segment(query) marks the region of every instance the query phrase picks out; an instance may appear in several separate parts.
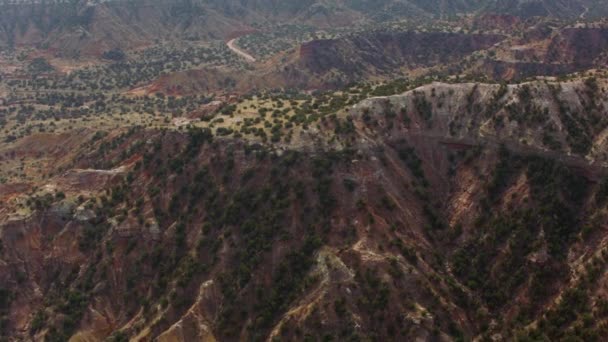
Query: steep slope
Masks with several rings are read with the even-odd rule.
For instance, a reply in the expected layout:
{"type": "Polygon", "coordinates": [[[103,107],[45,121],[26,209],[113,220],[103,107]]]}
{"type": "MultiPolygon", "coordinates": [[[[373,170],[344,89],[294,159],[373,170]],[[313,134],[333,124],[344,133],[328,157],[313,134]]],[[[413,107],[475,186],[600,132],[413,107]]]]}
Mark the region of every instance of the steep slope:
{"type": "Polygon", "coordinates": [[[298,67],[304,69],[303,73],[322,77],[328,77],[329,72],[345,79],[344,83],[372,75],[388,75],[397,73],[401,70],[408,70],[449,64],[458,61],[476,51],[487,49],[505,38],[499,35],[443,33],[439,32],[418,33],[412,32],[402,32],[398,33],[375,33],[358,35],[340,39],[312,41],[301,46],[299,52],[298,67]]]}
{"type": "Polygon", "coordinates": [[[579,68],[588,68],[594,66],[601,66],[605,65],[608,57],[608,28],[603,28],[567,28],[559,32],[552,40],[548,48],[546,59],[547,63],[553,63],[557,62],[571,64],[579,68]]]}
{"type": "Polygon", "coordinates": [[[514,24],[523,34],[510,36],[497,33],[485,34],[433,32],[389,32],[377,31],[355,34],[332,39],[319,39],[306,42],[283,57],[279,67],[274,63],[260,65],[254,70],[237,75],[226,71],[200,70],[185,71],[165,76],[151,84],[150,88],[171,93],[171,89],[181,85],[183,93],[201,90],[217,90],[219,84],[226,84],[215,80],[231,79],[229,90],[245,92],[254,89],[264,89],[279,87],[303,89],[317,88],[338,88],[353,82],[363,82],[370,79],[391,79],[428,73],[432,75],[472,75],[497,80],[519,80],[539,76],[562,76],[595,68],[602,69],[608,61],[608,29],[603,25],[553,26],[549,23],[541,22],[525,29],[511,17],[491,16],[487,19],[479,18],[474,27],[490,25],[482,21],[500,19],[505,20],[503,31],[508,32],[514,24]]]}
{"type": "Polygon", "coordinates": [[[184,94],[195,93],[200,90],[218,90],[223,83],[215,80],[231,79],[229,90],[245,92],[255,89],[266,89],[277,87],[304,89],[325,89],[338,88],[353,82],[362,82],[368,79],[378,78],[391,79],[399,75],[406,76],[409,72],[427,68],[443,68],[459,61],[475,52],[489,48],[506,38],[497,34],[466,34],[435,32],[374,32],[363,34],[354,34],[343,38],[309,41],[289,55],[285,63],[279,69],[276,65],[263,66],[251,72],[235,73],[207,70],[192,70],[171,74],[153,82],[148,88],[169,93],[180,85],[184,94]]]}
{"type": "Polygon", "coordinates": [[[605,68],[608,54],[608,47],[606,43],[608,39],[608,31],[604,25],[579,25],[560,27],[556,27],[548,23],[542,22],[527,29],[521,37],[511,37],[496,47],[488,50],[489,54],[473,62],[464,63],[465,73],[482,74],[498,80],[506,80],[523,79],[536,76],[560,76],[595,68],[605,68]]]}
{"type": "Polygon", "coordinates": [[[46,4],[35,4],[17,5],[3,4],[0,13],[0,42],[6,46],[37,46],[68,57],[89,55],[100,56],[102,52],[115,48],[130,49],[145,46],[164,39],[221,39],[231,31],[245,28],[238,19],[231,19],[204,7],[201,3],[188,1],[153,1],[127,1],[105,2],[96,5],[85,2],[61,2],[46,4]]]}
{"type": "Polygon", "coordinates": [[[605,13],[608,8],[604,1],[598,0],[495,0],[486,4],[483,11],[489,12],[504,13],[516,15],[524,17],[540,16],[545,17],[570,18],[601,18],[605,13]]]}
{"type": "MultiPolygon", "coordinates": [[[[494,336],[510,339],[527,335],[554,340],[570,336],[592,341],[606,334],[605,286],[606,206],[606,93],[603,79],[559,84],[536,83],[508,86],[477,84],[432,84],[401,95],[367,99],[337,117],[327,116],[313,130],[301,130],[301,139],[269,145],[241,139],[213,137],[209,130],[172,131],[135,128],[105,135],[86,130],[74,132],[76,148],[67,154],[58,150],[71,148],[60,139],[41,146],[32,156],[56,158],[40,183],[0,186],[1,274],[0,299],[5,335],[12,339],[83,340],[148,340],[157,336],[159,341],[310,339],[444,340],[494,336]]],[[[1,145],[4,157],[19,158],[35,140],[36,136],[1,145]]]]}
{"type": "Polygon", "coordinates": [[[408,0],[321,0],[287,1],[263,0],[249,1],[155,0],[109,1],[96,2],[80,1],[69,2],[55,1],[40,3],[27,1],[17,2],[5,0],[0,3],[0,46],[8,47],[21,46],[36,46],[68,56],[91,55],[113,48],[136,48],[161,40],[184,39],[223,39],[232,32],[281,24],[294,24],[313,25],[318,28],[345,27],[355,24],[381,22],[406,18],[433,19],[452,17],[462,14],[489,13],[504,13],[522,16],[545,16],[563,18],[587,17],[596,19],[607,13],[608,9],[603,1],[591,0],[531,1],[436,0],[432,1],[408,0]]]}

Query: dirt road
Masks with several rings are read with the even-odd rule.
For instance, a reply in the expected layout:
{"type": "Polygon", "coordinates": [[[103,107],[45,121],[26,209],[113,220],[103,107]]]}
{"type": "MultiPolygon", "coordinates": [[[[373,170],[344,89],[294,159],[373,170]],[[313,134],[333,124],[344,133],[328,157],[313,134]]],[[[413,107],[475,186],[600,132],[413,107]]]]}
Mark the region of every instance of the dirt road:
{"type": "Polygon", "coordinates": [[[256,61],[256,59],[252,56],[246,52],[242,50],[237,46],[236,47],[236,42],[237,38],[228,41],[227,44],[228,48],[234,52],[247,60],[248,62],[252,63],[256,61]]]}
{"type": "Polygon", "coordinates": [[[579,17],[581,19],[585,19],[587,14],[588,14],[589,10],[589,7],[585,6],[583,6],[584,8],[584,10],[579,17]]]}

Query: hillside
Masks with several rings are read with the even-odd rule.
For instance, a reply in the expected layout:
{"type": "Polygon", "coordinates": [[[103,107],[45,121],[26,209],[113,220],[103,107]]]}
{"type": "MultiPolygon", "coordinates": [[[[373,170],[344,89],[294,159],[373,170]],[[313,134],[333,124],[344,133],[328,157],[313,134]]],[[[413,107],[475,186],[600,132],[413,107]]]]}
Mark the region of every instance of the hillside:
{"type": "Polygon", "coordinates": [[[605,16],[605,12],[608,8],[605,2],[600,0],[513,0],[497,0],[485,5],[484,11],[499,13],[511,14],[526,17],[534,16],[566,18],[599,18],[605,16]]]}
{"type": "MultiPolygon", "coordinates": [[[[146,88],[173,94],[189,94],[201,90],[212,91],[226,88],[219,80],[226,79],[231,81],[230,91],[240,92],[277,87],[304,89],[338,89],[346,85],[371,79],[386,80],[402,77],[427,75],[442,78],[455,75],[492,80],[521,81],[535,77],[562,76],[595,68],[604,68],[608,60],[608,28],[603,24],[583,26],[567,26],[549,27],[542,23],[521,28],[519,23],[507,24],[499,29],[486,28],[490,33],[479,33],[395,31],[375,31],[348,35],[335,38],[310,40],[284,53],[278,53],[278,57],[255,62],[250,68],[238,73],[206,69],[180,71],[157,79],[150,83],[146,88]],[[510,30],[520,30],[518,35],[513,34],[510,30]],[[174,91],[180,86],[179,93],[174,91]]],[[[486,25],[481,17],[472,27],[486,25]]],[[[508,20],[512,17],[502,17],[508,20]]]]}
{"type": "Polygon", "coordinates": [[[128,49],[145,46],[157,40],[186,39],[223,39],[233,32],[255,28],[261,29],[280,24],[292,24],[313,25],[319,28],[332,28],[405,19],[436,19],[476,13],[500,13],[517,15],[522,17],[539,16],[562,18],[597,18],[607,14],[608,8],[602,1],[595,0],[525,1],[520,0],[500,1],[465,0],[435,1],[403,0],[322,0],[288,1],[262,0],[253,1],[141,0],[89,2],[85,1],[16,2],[5,0],[0,3],[0,46],[8,47],[23,46],[35,46],[54,51],[65,56],[98,55],[105,50],[116,48],[128,49]]]}
{"type": "Polygon", "coordinates": [[[184,131],[135,128],[103,134],[85,129],[70,133],[71,140],[40,133],[1,146],[5,160],[42,158],[48,166],[40,180],[2,185],[0,210],[3,284],[2,307],[7,336],[19,339],[74,340],[124,339],[171,341],[207,340],[328,339],[467,339],[479,336],[544,336],[552,340],[572,335],[591,341],[607,333],[604,292],[605,232],[606,119],[600,119],[608,101],[604,80],[555,84],[537,83],[505,87],[481,84],[431,84],[400,95],[367,99],[335,117],[322,118],[311,132],[297,128],[292,141],[260,145],[255,138],[222,137],[202,127],[184,131]],[[30,149],[42,140],[47,142],[36,152],[30,149]]]}
{"type": "Polygon", "coordinates": [[[601,0],[121,0],[67,1],[0,0],[0,342],[251,341],[454,341],[605,341],[608,336],[608,46],[608,6],[601,0]]]}
{"type": "MultiPolygon", "coordinates": [[[[390,1],[218,2],[138,0],[93,3],[66,2],[2,4],[6,10],[0,11],[0,45],[4,46],[0,59],[0,77],[10,80],[27,79],[34,74],[53,78],[53,87],[74,91],[131,91],[144,89],[148,94],[163,92],[169,95],[190,95],[205,92],[228,91],[242,93],[263,89],[285,88],[308,89],[338,89],[352,83],[370,80],[388,81],[397,77],[428,77],[470,76],[479,79],[518,81],[538,76],[561,76],[607,65],[607,22],[583,17],[568,19],[569,15],[547,14],[547,18],[497,14],[487,9],[474,9],[488,2],[443,2],[436,8],[453,14],[462,11],[467,13],[457,16],[431,13],[428,4],[408,2],[406,7],[418,9],[401,12],[391,8],[407,2],[390,1]],[[324,15],[308,15],[313,9],[324,15]]],[[[18,83],[10,88],[16,93],[36,91],[32,85],[18,83]]]]}

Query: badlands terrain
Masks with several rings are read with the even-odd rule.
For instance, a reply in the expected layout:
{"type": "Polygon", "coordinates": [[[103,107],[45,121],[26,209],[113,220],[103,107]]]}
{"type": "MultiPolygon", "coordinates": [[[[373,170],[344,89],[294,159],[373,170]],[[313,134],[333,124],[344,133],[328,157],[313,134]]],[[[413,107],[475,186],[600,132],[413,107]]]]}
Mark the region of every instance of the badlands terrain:
{"type": "Polygon", "coordinates": [[[608,336],[608,30],[606,3],[594,0],[419,1],[415,0],[195,1],[0,1],[0,341],[602,341],[608,336]]]}

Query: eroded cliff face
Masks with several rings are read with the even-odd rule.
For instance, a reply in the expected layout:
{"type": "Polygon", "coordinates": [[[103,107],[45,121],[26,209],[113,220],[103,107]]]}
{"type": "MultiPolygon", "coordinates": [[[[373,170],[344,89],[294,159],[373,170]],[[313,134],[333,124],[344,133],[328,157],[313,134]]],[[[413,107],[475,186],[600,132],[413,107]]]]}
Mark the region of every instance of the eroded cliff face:
{"type": "Polygon", "coordinates": [[[601,62],[602,57],[606,58],[606,51],[608,47],[608,29],[604,28],[587,28],[574,27],[564,29],[552,40],[548,50],[546,60],[551,63],[559,62],[573,64],[581,68],[590,67],[596,65],[601,62]]]}
{"type": "MultiPolygon", "coordinates": [[[[346,35],[338,35],[331,39],[316,39],[301,43],[291,42],[292,47],[260,59],[241,70],[208,66],[171,72],[147,80],[134,90],[153,94],[159,91],[170,96],[226,91],[244,93],[256,90],[282,87],[292,89],[339,89],[353,83],[375,80],[393,80],[400,77],[418,78],[423,76],[436,77],[445,80],[451,75],[500,81],[521,81],[536,77],[567,76],[573,73],[583,72],[590,69],[603,69],[608,61],[607,30],[603,22],[567,25],[563,22],[540,19],[523,20],[516,17],[495,15],[483,15],[462,20],[445,32],[437,29],[381,30],[359,31],[346,35]]],[[[248,53],[256,55],[254,47],[250,45],[248,53]]],[[[229,37],[246,31],[235,30],[229,37]]]]}
{"type": "Polygon", "coordinates": [[[293,23],[324,28],[346,27],[355,23],[375,22],[388,18],[394,19],[418,17],[431,18],[472,10],[477,6],[462,1],[452,4],[433,4],[428,1],[367,1],[363,2],[306,0],[302,1],[277,1],[273,0],[251,1],[224,0],[198,1],[137,0],[125,3],[121,1],[106,1],[95,3],[84,1],[65,2],[55,1],[42,3],[34,1],[0,1],[0,47],[38,46],[62,56],[98,56],[104,51],[115,47],[130,49],[153,44],[156,39],[178,40],[196,37],[202,39],[221,39],[236,31],[248,31],[262,23],[267,26],[293,23]]]}
{"type": "Polygon", "coordinates": [[[465,34],[434,32],[423,33],[409,32],[399,33],[375,33],[340,39],[312,41],[301,46],[298,64],[308,69],[313,74],[326,73],[333,68],[348,75],[358,73],[371,73],[394,72],[400,68],[413,69],[419,67],[426,67],[449,63],[460,59],[476,51],[486,49],[503,40],[504,36],[489,34],[465,34]]]}
{"type": "Polygon", "coordinates": [[[206,130],[168,131],[144,129],[118,130],[104,137],[85,130],[75,134],[80,148],[61,153],[65,141],[36,135],[1,147],[4,156],[16,155],[37,138],[47,141],[43,149],[27,158],[45,158],[45,177],[25,184],[7,184],[0,186],[0,234],[1,312],[5,339],[99,341],[107,338],[168,341],[297,340],[308,338],[404,340],[452,340],[489,336],[504,340],[526,335],[557,339],[573,334],[589,339],[606,334],[605,273],[606,237],[605,128],[606,98],[604,81],[592,79],[561,84],[540,82],[514,86],[434,83],[401,95],[368,99],[339,115],[321,121],[316,131],[286,144],[264,145],[241,139],[215,138],[206,130]]]}
{"type": "Polygon", "coordinates": [[[608,31],[602,25],[582,24],[560,28],[553,27],[550,22],[541,22],[526,29],[521,38],[513,38],[496,49],[493,58],[486,57],[476,62],[471,70],[493,79],[512,80],[519,80],[537,76],[561,76],[594,68],[603,68],[606,64],[608,31]]]}

